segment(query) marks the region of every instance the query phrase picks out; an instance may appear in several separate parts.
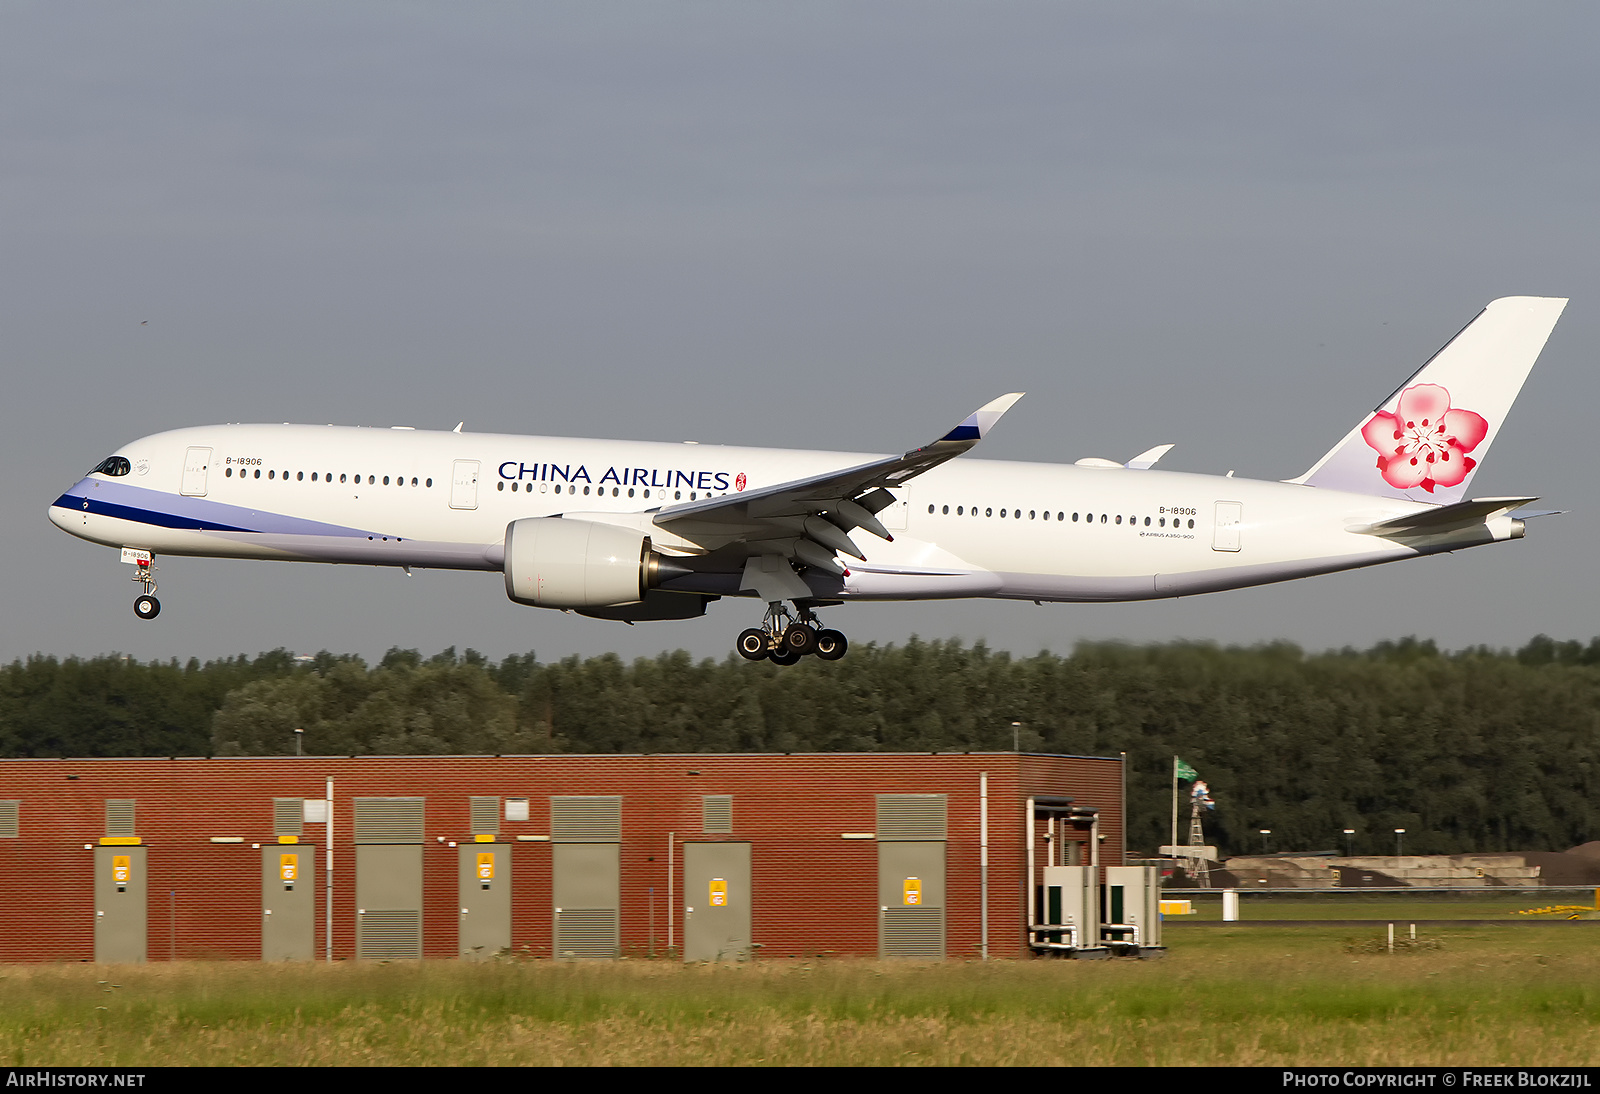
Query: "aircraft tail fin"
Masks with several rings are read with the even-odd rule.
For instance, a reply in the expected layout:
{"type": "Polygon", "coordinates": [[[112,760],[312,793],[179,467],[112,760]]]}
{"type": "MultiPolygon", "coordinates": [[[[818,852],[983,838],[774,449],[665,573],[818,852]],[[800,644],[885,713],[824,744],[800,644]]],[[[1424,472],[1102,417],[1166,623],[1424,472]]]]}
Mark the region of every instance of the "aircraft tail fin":
{"type": "Polygon", "coordinates": [[[1562,298],[1511,297],[1495,300],[1303,475],[1288,482],[1350,492],[1446,504],[1460,501],[1568,301],[1562,298]]]}

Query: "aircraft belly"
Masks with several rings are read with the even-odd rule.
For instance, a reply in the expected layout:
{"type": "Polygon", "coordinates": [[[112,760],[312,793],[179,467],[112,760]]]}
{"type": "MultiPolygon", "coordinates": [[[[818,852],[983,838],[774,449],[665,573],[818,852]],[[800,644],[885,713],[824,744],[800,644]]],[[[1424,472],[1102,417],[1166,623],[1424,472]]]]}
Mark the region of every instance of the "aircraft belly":
{"type": "Polygon", "coordinates": [[[51,519],[75,536],[106,545],[135,547],[166,555],[405,566],[497,571],[502,566],[501,545],[460,543],[404,539],[398,537],[306,535],[169,528],[97,514],[81,514],[55,506],[51,519]]]}

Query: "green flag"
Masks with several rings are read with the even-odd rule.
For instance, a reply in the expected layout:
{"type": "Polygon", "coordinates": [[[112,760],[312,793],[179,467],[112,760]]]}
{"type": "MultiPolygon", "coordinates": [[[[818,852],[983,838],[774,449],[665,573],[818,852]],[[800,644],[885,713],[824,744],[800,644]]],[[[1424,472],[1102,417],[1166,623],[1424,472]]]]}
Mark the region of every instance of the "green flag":
{"type": "Polygon", "coordinates": [[[1176,778],[1183,780],[1194,780],[1198,777],[1197,773],[1189,764],[1174,756],[1176,778]]]}

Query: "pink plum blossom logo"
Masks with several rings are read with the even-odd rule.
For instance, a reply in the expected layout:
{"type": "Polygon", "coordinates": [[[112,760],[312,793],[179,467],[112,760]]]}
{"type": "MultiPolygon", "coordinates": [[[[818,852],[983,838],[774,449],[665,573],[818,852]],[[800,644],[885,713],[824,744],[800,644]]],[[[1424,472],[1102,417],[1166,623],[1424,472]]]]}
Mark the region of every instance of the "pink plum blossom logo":
{"type": "Polygon", "coordinates": [[[1449,487],[1459,485],[1477,464],[1468,454],[1485,438],[1489,423],[1476,412],[1451,408],[1449,391],[1442,386],[1420,383],[1401,393],[1396,412],[1379,411],[1362,428],[1363,439],[1378,453],[1377,467],[1387,484],[1404,490],[1420,487],[1431,494],[1436,486],[1449,487]]]}

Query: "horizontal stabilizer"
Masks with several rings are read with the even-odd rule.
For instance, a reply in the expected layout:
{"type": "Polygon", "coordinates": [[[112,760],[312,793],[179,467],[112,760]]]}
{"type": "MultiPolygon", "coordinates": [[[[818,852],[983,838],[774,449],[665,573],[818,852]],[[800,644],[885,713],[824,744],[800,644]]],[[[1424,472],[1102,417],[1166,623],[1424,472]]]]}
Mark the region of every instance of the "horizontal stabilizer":
{"type": "Polygon", "coordinates": [[[1537,500],[1537,497],[1499,497],[1474,499],[1424,510],[1370,524],[1351,526],[1348,531],[1379,536],[1436,534],[1483,524],[1492,519],[1509,513],[1518,507],[1537,500]]]}

